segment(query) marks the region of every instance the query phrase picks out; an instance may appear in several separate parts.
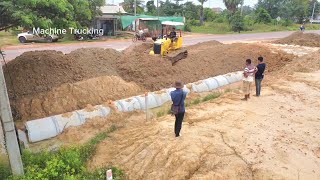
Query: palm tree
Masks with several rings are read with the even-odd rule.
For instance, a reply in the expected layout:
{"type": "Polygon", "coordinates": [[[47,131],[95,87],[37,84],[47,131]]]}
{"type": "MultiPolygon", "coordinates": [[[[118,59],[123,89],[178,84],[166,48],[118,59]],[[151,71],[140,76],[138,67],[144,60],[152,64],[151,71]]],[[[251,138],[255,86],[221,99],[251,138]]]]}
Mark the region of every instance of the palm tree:
{"type": "Polygon", "coordinates": [[[237,11],[237,8],[239,4],[243,4],[243,1],[245,0],[223,0],[224,3],[227,9],[233,14],[237,11]]]}
{"type": "Polygon", "coordinates": [[[200,14],[200,25],[203,25],[204,19],[204,3],[208,1],[209,0],[197,0],[201,3],[200,14]]]}

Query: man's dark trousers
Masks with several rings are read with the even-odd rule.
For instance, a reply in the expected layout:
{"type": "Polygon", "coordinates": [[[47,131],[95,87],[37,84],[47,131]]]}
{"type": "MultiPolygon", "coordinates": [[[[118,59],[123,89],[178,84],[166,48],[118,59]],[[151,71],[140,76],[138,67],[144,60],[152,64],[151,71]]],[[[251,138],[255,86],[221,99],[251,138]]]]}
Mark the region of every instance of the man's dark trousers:
{"type": "Polygon", "coordinates": [[[182,120],[183,122],[185,112],[181,112],[183,113],[179,113],[175,115],[176,119],[175,124],[175,133],[176,137],[180,136],[180,132],[182,125],[182,120]]]}
{"type": "Polygon", "coordinates": [[[255,79],[256,91],[256,96],[260,96],[261,88],[261,83],[263,79],[262,78],[260,79],[261,78],[257,78],[255,79]]]}

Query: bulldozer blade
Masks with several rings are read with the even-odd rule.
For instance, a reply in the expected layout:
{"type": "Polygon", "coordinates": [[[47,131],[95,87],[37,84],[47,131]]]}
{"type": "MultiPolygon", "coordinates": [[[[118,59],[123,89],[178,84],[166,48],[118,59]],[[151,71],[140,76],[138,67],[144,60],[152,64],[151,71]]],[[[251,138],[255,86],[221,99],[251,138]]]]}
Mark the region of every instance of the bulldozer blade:
{"type": "Polygon", "coordinates": [[[172,63],[172,65],[174,65],[179,61],[183,59],[187,58],[188,54],[188,51],[185,49],[180,49],[169,53],[168,55],[167,53],[167,57],[172,63]]]}

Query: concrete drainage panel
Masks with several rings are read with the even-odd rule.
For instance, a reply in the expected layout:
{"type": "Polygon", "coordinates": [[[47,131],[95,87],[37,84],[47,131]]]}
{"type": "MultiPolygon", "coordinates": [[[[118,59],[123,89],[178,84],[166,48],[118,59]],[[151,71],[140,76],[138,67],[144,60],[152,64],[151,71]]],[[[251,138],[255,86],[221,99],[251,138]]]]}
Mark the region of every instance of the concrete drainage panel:
{"type": "MultiPolygon", "coordinates": [[[[26,122],[26,128],[28,132],[29,142],[35,142],[51,138],[56,136],[60,134],[67,128],[73,126],[79,126],[85,123],[89,119],[96,117],[105,117],[109,115],[111,111],[111,108],[101,105],[97,105],[92,108],[79,110],[68,113],[53,116],[30,121],[26,122]]],[[[176,89],[174,88],[169,88],[156,92],[148,93],[147,97],[144,95],[136,96],[120,100],[115,101],[114,104],[117,109],[122,112],[128,112],[138,110],[146,110],[146,97],[148,102],[148,108],[152,109],[161,106],[167,102],[171,101],[170,93],[176,89]]],[[[188,88],[190,86],[191,90],[184,86],[183,90],[190,94],[191,91],[196,93],[207,92],[232,83],[234,83],[242,80],[243,76],[242,72],[237,72],[221,75],[203,80],[193,83],[188,84],[188,88]]]]}

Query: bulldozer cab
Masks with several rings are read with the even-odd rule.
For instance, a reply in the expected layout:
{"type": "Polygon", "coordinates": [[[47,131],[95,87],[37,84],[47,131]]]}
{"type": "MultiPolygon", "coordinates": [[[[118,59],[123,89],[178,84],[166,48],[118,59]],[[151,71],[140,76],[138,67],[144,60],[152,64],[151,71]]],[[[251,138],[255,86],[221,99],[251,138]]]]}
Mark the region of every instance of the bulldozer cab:
{"type": "Polygon", "coordinates": [[[185,24],[180,22],[165,21],[161,23],[162,25],[162,39],[160,39],[160,43],[161,41],[163,45],[164,43],[163,52],[161,52],[161,55],[165,56],[167,54],[171,51],[173,51],[181,48],[182,46],[183,41],[182,40],[182,36],[181,27],[185,24]],[[178,33],[177,30],[178,28],[176,27],[180,27],[178,33]]]}
{"type": "Polygon", "coordinates": [[[173,65],[180,60],[186,58],[187,56],[187,50],[183,50],[182,48],[183,40],[182,36],[181,27],[185,24],[181,22],[164,21],[163,23],[162,21],[162,31],[159,39],[158,39],[154,42],[154,46],[152,52],[151,50],[150,54],[158,54],[162,56],[162,57],[166,57],[171,61],[173,65]],[[179,31],[178,33],[176,29],[180,26],[179,31]]]}
{"type": "Polygon", "coordinates": [[[162,34],[166,35],[163,37],[171,40],[170,47],[169,46],[169,51],[180,49],[182,46],[183,41],[181,28],[184,24],[180,22],[176,22],[166,21],[162,22],[162,34]],[[180,27],[178,31],[177,28],[177,27],[180,27]]]}

